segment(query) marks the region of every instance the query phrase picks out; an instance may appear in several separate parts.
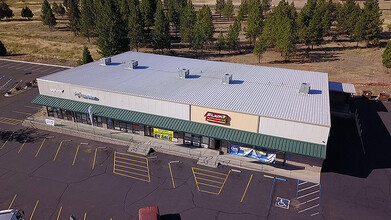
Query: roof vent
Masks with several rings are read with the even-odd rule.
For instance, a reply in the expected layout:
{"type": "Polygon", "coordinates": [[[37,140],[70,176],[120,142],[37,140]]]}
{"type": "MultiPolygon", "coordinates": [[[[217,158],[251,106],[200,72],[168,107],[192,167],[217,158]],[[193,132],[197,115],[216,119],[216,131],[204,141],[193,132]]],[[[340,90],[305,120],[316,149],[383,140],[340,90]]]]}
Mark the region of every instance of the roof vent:
{"type": "Polygon", "coordinates": [[[100,59],[101,61],[101,65],[107,65],[111,64],[111,57],[105,57],[100,59]]]}
{"type": "Polygon", "coordinates": [[[132,60],[129,62],[127,62],[128,68],[129,69],[136,69],[138,66],[138,61],[136,60],[132,60]]]}
{"type": "Polygon", "coordinates": [[[222,79],[222,84],[230,84],[232,80],[232,74],[225,74],[222,79]]]}
{"type": "Polygon", "coordinates": [[[189,74],[189,69],[178,69],[178,73],[180,78],[185,79],[183,78],[188,78],[189,74]]]}
{"type": "Polygon", "coordinates": [[[309,94],[310,88],[310,84],[308,83],[302,83],[300,87],[299,93],[305,94],[309,94]]]}

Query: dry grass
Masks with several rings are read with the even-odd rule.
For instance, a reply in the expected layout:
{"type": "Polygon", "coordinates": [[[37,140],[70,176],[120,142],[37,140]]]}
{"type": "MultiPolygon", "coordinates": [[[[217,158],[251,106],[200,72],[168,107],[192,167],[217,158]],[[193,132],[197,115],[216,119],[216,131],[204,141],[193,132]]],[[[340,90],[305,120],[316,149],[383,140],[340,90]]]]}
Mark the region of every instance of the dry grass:
{"type": "MultiPolygon", "coordinates": [[[[33,0],[9,0],[5,2],[14,10],[15,17],[10,21],[0,21],[0,38],[4,43],[11,54],[16,55],[9,58],[24,60],[59,64],[64,65],[76,66],[81,56],[83,47],[88,46],[95,60],[100,58],[95,45],[87,42],[86,38],[74,36],[68,29],[65,18],[58,17],[58,24],[53,32],[41,24],[40,17],[41,1],[33,0]],[[20,9],[27,4],[34,13],[34,18],[31,22],[23,20],[20,16],[20,9]]],[[[334,81],[354,83],[358,92],[364,89],[369,89],[377,93],[384,91],[391,92],[391,70],[388,74],[381,62],[381,55],[384,48],[365,48],[363,44],[357,49],[354,42],[349,42],[343,39],[338,42],[333,42],[328,39],[327,43],[315,48],[308,57],[304,56],[303,46],[299,46],[299,52],[292,62],[285,63],[278,52],[270,50],[264,54],[261,65],[276,67],[325,72],[329,73],[329,79],[334,81]]],[[[205,50],[200,58],[214,60],[259,65],[257,58],[249,51],[243,50],[239,53],[235,52],[231,54],[224,50],[220,56],[215,50],[205,50]]],[[[382,10],[384,21],[384,31],[387,25],[391,23],[391,2],[381,1],[380,6],[382,10]]],[[[194,51],[175,45],[170,53],[179,56],[195,57],[194,51]]],[[[219,31],[225,31],[231,22],[224,19],[215,18],[216,38],[219,31]]],[[[192,0],[197,7],[205,4],[214,5],[216,0],[192,0]]],[[[305,4],[306,0],[294,0],[295,5],[299,10],[305,4]]],[[[154,52],[149,48],[141,48],[141,52],[154,52]]],[[[234,5],[239,5],[241,0],[233,0],[234,5]]],[[[384,46],[389,37],[385,34],[386,39],[382,39],[384,46]]],[[[272,4],[277,5],[279,1],[273,0],[272,4]]],[[[241,41],[245,40],[244,35],[240,35],[241,41]]]]}

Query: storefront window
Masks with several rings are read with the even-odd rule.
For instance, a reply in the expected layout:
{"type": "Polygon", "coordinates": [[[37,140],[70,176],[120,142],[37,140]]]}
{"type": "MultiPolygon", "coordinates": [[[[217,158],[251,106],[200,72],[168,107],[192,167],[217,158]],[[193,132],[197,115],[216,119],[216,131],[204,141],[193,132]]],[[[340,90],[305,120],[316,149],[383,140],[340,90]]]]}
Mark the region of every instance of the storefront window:
{"type": "Polygon", "coordinates": [[[127,127],[125,122],[120,121],[120,129],[121,131],[125,131],[126,132],[127,131],[127,127]]]}
{"type": "Polygon", "coordinates": [[[140,125],[138,124],[133,124],[133,133],[135,134],[139,134],[140,132],[140,125]]]}
{"type": "Polygon", "coordinates": [[[114,129],[113,122],[111,118],[107,118],[107,128],[110,129],[114,129]]]}
{"type": "Polygon", "coordinates": [[[197,147],[201,145],[200,141],[200,137],[198,136],[193,136],[193,146],[197,146],[197,147]]]}
{"type": "Polygon", "coordinates": [[[116,130],[120,130],[120,122],[116,120],[112,120],[114,121],[114,129],[116,130]]]}
{"type": "Polygon", "coordinates": [[[50,117],[54,117],[54,115],[53,108],[49,107],[47,107],[48,116],[50,117]]]}
{"type": "Polygon", "coordinates": [[[97,116],[93,116],[94,124],[94,126],[101,127],[102,127],[102,121],[101,117],[97,116]]]}

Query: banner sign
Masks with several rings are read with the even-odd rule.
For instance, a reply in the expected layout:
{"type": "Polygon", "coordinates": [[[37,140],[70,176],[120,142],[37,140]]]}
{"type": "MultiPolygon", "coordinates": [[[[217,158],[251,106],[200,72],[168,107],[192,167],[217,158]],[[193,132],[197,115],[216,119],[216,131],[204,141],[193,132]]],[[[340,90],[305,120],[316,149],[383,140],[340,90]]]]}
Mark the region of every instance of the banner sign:
{"type": "Polygon", "coordinates": [[[203,116],[206,117],[206,121],[207,121],[223,124],[227,124],[228,115],[215,113],[212,112],[208,112],[203,116]]]}
{"type": "Polygon", "coordinates": [[[155,128],[153,129],[154,131],[154,136],[155,138],[167,140],[172,141],[173,139],[173,133],[175,132],[171,131],[162,129],[155,128]]]}
{"type": "Polygon", "coordinates": [[[45,119],[45,123],[48,125],[54,126],[55,125],[55,121],[50,119],[45,119]]]}
{"type": "Polygon", "coordinates": [[[239,145],[234,144],[230,144],[229,151],[230,154],[235,155],[253,158],[265,163],[274,163],[276,158],[276,154],[265,152],[249,148],[239,145]]]}

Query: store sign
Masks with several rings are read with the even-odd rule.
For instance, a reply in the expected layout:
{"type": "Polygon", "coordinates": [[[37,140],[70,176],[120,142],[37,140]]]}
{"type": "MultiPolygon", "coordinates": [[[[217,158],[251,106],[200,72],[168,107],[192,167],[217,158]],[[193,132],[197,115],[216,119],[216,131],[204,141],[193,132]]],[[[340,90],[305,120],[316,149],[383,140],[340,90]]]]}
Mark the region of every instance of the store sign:
{"type": "Polygon", "coordinates": [[[55,125],[55,121],[50,119],[45,119],[45,123],[48,125],[54,126],[55,125]]]}
{"type": "Polygon", "coordinates": [[[162,129],[155,128],[153,129],[154,131],[154,137],[160,139],[161,139],[172,141],[173,139],[173,135],[174,137],[173,133],[175,132],[171,131],[162,129]]]}
{"type": "Polygon", "coordinates": [[[208,112],[203,116],[206,117],[206,121],[207,121],[223,124],[227,124],[228,115],[215,113],[212,112],[208,112]]]}
{"type": "Polygon", "coordinates": [[[80,92],[74,92],[74,95],[78,97],[78,98],[91,99],[89,100],[99,101],[99,98],[98,98],[94,96],[84,94],[80,92]]]}
{"type": "Polygon", "coordinates": [[[57,93],[64,93],[64,90],[56,89],[50,89],[50,92],[57,93]]]}
{"type": "Polygon", "coordinates": [[[262,162],[267,163],[274,163],[276,158],[276,154],[265,152],[249,148],[239,145],[234,144],[230,144],[229,151],[230,154],[235,155],[247,157],[256,159],[262,162]]]}

